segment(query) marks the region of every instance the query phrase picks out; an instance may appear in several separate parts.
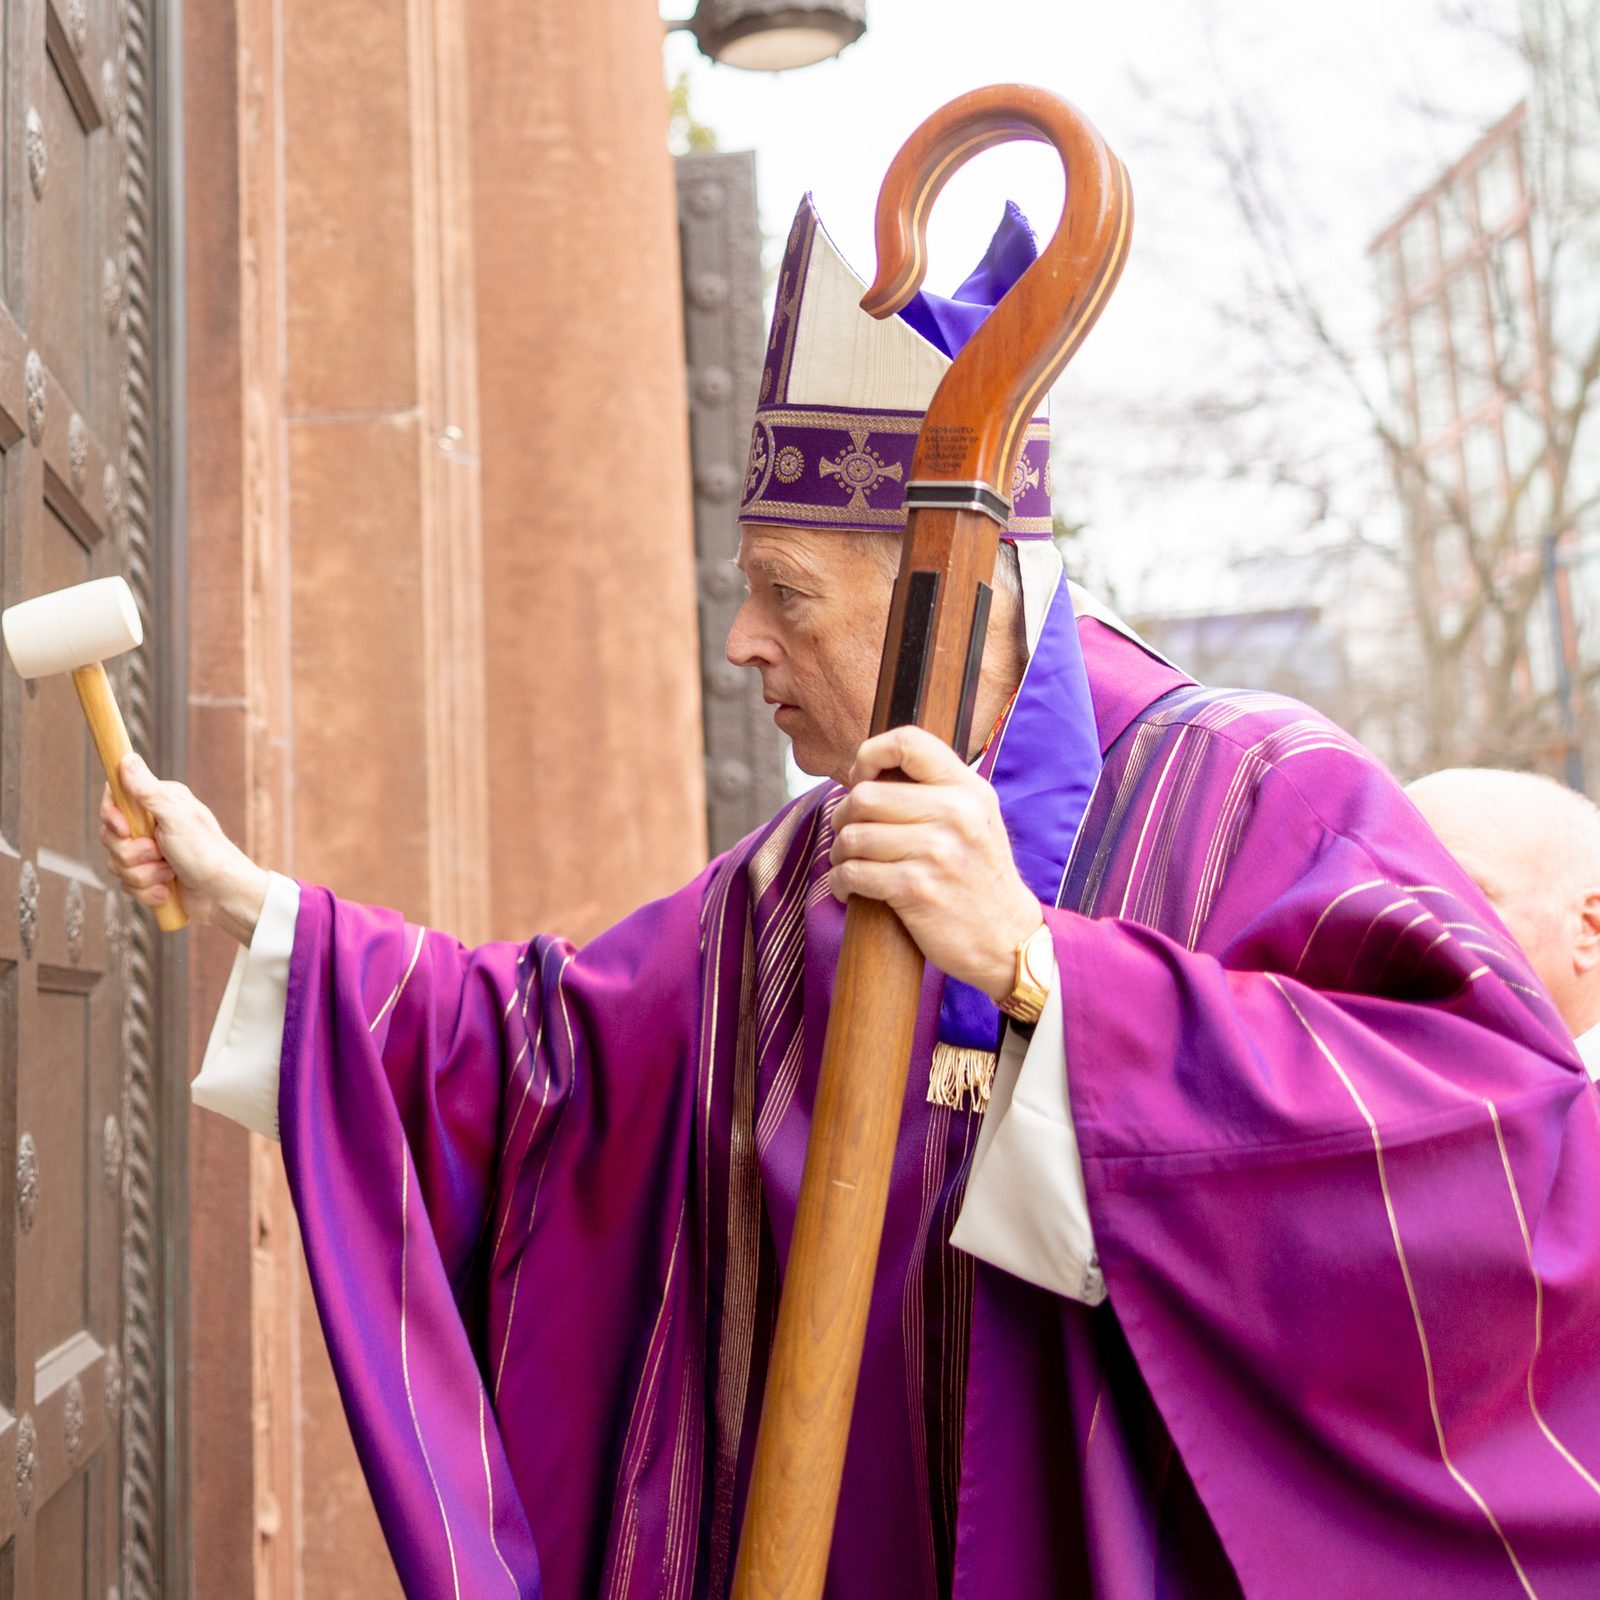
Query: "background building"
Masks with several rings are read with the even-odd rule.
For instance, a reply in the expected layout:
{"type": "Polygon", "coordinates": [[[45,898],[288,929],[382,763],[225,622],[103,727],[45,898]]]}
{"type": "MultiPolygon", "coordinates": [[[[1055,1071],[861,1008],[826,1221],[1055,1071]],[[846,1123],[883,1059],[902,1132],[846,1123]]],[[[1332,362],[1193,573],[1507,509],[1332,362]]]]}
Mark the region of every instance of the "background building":
{"type": "Polygon", "coordinates": [[[1381,330],[1395,402],[1393,448],[1418,608],[1428,640],[1428,685],[1436,731],[1430,764],[1457,762],[1543,766],[1583,785],[1575,684],[1582,673],[1571,582],[1577,528],[1557,514],[1551,435],[1551,379],[1534,244],[1535,196],[1528,178],[1526,106],[1518,105],[1379,235],[1373,246],[1383,311],[1381,330]]]}
{"type": "Polygon", "coordinates": [[[1395,152],[1398,169],[1423,148],[1455,153],[1404,203],[1370,246],[1379,300],[1347,292],[1348,264],[1310,229],[1270,115],[1222,103],[1205,124],[1215,163],[1249,246],[1245,269],[1216,312],[1240,371],[1220,365],[1215,390],[1158,408],[1162,445],[1189,466],[1183,475],[1162,459],[1153,482],[1183,485],[1171,546],[1128,574],[1121,598],[1149,633],[1223,651],[1213,670],[1238,677],[1267,666],[1255,644],[1297,616],[1318,621],[1259,683],[1302,694],[1356,734],[1403,776],[1454,763],[1534,767],[1584,788],[1600,768],[1600,419],[1600,7],[1595,0],[1524,0],[1453,24],[1459,40],[1475,38],[1495,64],[1483,87],[1517,82],[1523,97],[1507,114],[1485,120],[1470,88],[1453,108],[1419,107],[1411,150],[1395,152]],[[1306,676],[1300,654],[1333,650],[1340,671],[1306,676]]]}
{"type": "Polygon", "coordinates": [[[1427,765],[1474,763],[1538,768],[1583,789],[1600,771],[1600,727],[1593,696],[1600,659],[1600,423],[1594,415],[1600,360],[1600,96],[1594,87],[1600,11],[1590,0],[1529,0],[1521,9],[1530,91],[1383,230],[1374,242],[1392,406],[1386,440],[1403,504],[1405,562],[1411,581],[1427,708],[1427,765]]]}

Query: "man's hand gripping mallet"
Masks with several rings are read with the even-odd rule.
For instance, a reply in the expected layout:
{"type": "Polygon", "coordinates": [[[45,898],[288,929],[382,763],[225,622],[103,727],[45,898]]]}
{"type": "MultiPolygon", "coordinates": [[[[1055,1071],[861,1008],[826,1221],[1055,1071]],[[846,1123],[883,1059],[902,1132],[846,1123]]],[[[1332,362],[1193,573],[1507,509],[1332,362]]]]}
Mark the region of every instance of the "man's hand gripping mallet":
{"type": "MultiPolygon", "coordinates": [[[[124,791],[119,765],[132,746],[102,662],[142,643],[142,625],[131,590],[121,576],[90,581],[25,601],[0,612],[0,627],[13,665],[25,680],[70,671],[115,800],[137,838],[154,838],[154,828],[146,809],[124,791]]],[[[153,908],[158,926],[167,933],[183,928],[189,922],[173,879],[167,901],[153,908]]]]}

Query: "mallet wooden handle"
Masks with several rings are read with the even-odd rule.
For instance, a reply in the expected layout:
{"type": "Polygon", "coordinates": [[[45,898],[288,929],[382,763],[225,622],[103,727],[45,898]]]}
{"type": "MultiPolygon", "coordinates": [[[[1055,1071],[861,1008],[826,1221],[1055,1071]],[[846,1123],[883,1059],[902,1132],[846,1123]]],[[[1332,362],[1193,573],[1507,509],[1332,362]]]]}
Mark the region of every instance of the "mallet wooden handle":
{"type": "MultiPolygon", "coordinates": [[[[98,662],[73,671],[72,678],[116,802],[128,820],[135,837],[154,837],[154,828],[143,806],[126,794],[120,779],[120,763],[133,747],[103,665],[98,662]]],[[[167,933],[186,927],[188,918],[182,906],[177,882],[169,883],[170,899],[153,910],[158,927],[167,933]]]]}

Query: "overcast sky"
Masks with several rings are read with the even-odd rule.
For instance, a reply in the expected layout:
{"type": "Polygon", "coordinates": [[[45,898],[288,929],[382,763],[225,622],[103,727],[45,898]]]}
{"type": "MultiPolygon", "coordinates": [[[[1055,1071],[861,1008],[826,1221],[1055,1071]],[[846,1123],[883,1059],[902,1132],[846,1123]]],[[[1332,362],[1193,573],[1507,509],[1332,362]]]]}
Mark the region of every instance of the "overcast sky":
{"type": "MultiPolygon", "coordinates": [[[[667,75],[689,71],[693,113],[715,130],[722,149],[755,149],[764,229],[781,240],[801,192],[811,188],[830,232],[863,276],[872,277],[872,213],[880,180],[895,151],[925,115],[964,90],[993,81],[1032,81],[1063,95],[1087,115],[1130,168],[1137,204],[1132,258],[1114,300],[1053,396],[1057,435],[1075,468],[1067,494],[1125,591],[1125,602],[1179,609],[1210,549],[1246,528],[1260,534],[1300,514],[1259,485],[1197,470],[1161,420],[1189,394],[1207,393],[1230,362],[1272,360],[1271,351],[1242,353],[1214,309],[1243,295],[1252,252],[1199,129],[1207,117],[1244,115],[1266,135],[1269,175],[1290,206],[1301,264],[1345,337],[1370,344],[1376,310],[1366,250],[1374,234],[1525,92],[1520,64],[1482,32],[1446,19],[1447,0],[1344,0],[1339,8],[1257,0],[1127,0],[1116,6],[1025,0],[869,0],[867,36],[833,62],[783,75],[751,75],[705,62],[686,34],[668,37],[667,75]]],[[[1016,198],[1045,234],[1059,214],[1062,190],[1058,159],[1042,147],[1014,144],[980,156],[948,185],[931,215],[929,287],[948,291],[976,261],[1007,197],[1016,198]]],[[[1503,18],[1514,13],[1513,0],[1482,0],[1503,18]]]]}

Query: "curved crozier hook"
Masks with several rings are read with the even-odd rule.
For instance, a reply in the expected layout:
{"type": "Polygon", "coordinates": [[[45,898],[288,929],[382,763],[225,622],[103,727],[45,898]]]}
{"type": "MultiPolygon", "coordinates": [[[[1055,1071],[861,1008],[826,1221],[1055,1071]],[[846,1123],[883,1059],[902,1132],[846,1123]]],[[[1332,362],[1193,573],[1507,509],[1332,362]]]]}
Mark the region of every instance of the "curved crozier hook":
{"type": "Polygon", "coordinates": [[[1026,424],[1103,309],[1124,267],[1131,235],[1132,197],[1127,171],[1084,115],[1052,93],[1028,85],[995,85],[970,92],[939,109],[917,129],[890,164],[876,211],[877,277],[860,303],[871,316],[886,317],[903,307],[918,290],[926,271],[926,222],[933,203],[949,178],[975,154],[1004,142],[1029,139],[1054,145],[1066,167],[1066,196],[1061,219],[1049,243],[955,358],[929,405],[910,476],[912,480],[980,482],[1009,499],[1010,477],[1026,424]]]}

